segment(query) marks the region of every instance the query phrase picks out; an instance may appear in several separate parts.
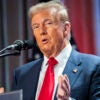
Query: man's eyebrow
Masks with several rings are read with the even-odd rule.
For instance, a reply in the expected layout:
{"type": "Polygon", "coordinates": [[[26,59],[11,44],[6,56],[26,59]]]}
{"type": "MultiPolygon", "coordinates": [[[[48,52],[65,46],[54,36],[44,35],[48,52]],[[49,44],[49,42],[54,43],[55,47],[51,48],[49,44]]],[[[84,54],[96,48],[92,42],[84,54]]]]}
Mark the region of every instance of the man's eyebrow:
{"type": "Polygon", "coordinates": [[[44,22],[48,21],[52,21],[52,19],[45,19],[44,22]]]}
{"type": "Polygon", "coordinates": [[[32,23],[32,26],[37,25],[39,24],[37,23],[32,23]]]}
{"type": "MultiPolygon", "coordinates": [[[[51,21],[53,20],[51,19],[47,18],[49,19],[45,19],[44,22],[51,21]]],[[[38,23],[34,23],[33,21],[32,26],[36,25],[40,25],[38,23]]]]}

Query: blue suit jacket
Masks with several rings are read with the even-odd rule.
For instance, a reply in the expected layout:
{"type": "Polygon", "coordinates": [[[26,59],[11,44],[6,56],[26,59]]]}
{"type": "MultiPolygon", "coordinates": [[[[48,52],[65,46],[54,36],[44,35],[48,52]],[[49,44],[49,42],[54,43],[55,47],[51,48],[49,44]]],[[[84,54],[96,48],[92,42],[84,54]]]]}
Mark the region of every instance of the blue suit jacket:
{"type": "MultiPolygon", "coordinates": [[[[71,55],[69,59],[63,72],[63,74],[67,74],[68,77],[70,82],[71,88],[71,98],[73,98],[77,100],[100,100],[100,58],[92,55],[83,54],[78,52],[74,50],[72,50],[71,55]]],[[[14,77],[12,89],[13,90],[23,89],[23,100],[35,100],[35,98],[37,87],[39,76],[40,71],[41,69],[41,65],[43,61],[43,58],[40,59],[35,61],[33,61],[18,68],[14,71],[14,77]]],[[[56,95],[55,98],[54,100],[56,100],[56,95]]]]}

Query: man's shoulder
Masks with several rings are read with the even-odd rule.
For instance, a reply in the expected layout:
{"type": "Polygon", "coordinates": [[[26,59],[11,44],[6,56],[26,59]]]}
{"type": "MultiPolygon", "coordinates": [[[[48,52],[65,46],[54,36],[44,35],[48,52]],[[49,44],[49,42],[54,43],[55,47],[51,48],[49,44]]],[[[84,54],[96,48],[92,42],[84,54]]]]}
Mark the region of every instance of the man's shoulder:
{"type": "Polygon", "coordinates": [[[82,62],[91,63],[97,64],[98,62],[100,65],[100,57],[96,55],[83,53],[79,52],[75,50],[73,50],[75,57],[76,55],[76,60],[77,58],[81,59],[82,62]]]}
{"type": "Polygon", "coordinates": [[[37,67],[41,62],[42,64],[43,58],[41,58],[36,60],[35,60],[27,63],[16,68],[15,71],[18,72],[25,72],[31,70],[32,68],[36,69],[34,68],[37,67]]]}

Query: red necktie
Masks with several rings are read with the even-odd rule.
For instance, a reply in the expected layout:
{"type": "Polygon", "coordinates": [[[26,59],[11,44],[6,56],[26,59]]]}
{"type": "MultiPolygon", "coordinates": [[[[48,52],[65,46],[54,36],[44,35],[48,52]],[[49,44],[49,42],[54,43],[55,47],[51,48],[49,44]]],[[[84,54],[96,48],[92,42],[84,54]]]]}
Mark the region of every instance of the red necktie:
{"type": "Polygon", "coordinates": [[[38,99],[39,100],[52,100],[52,98],[54,87],[54,66],[58,63],[52,56],[48,61],[48,65],[47,69],[43,83],[43,85],[42,85],[38,99]]]}

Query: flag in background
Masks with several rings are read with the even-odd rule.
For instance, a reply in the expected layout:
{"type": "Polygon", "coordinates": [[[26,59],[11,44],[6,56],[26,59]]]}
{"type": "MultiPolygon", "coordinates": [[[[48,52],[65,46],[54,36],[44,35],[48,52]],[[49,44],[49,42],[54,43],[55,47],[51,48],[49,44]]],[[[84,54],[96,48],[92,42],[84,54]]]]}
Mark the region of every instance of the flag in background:
{"type": "Polygon", "coordinates": [[[100,41],[100,32],[99,34],[100,30],[100,0],[77,0],[77,3],[76,0],[63,0],[64,5],[67,7],[68,11],[71,24],[72,28],[72,32],[73,36],[74,39],[78,49],[80,52],[92,54],[100,55],[100,45],[99,47],[100,41]]]}

